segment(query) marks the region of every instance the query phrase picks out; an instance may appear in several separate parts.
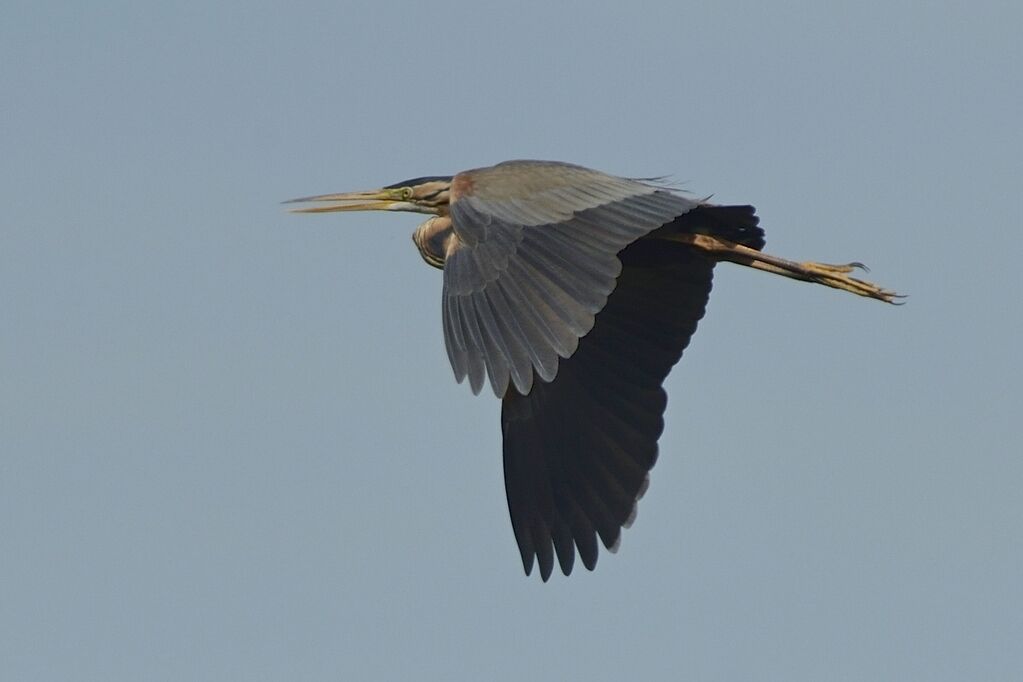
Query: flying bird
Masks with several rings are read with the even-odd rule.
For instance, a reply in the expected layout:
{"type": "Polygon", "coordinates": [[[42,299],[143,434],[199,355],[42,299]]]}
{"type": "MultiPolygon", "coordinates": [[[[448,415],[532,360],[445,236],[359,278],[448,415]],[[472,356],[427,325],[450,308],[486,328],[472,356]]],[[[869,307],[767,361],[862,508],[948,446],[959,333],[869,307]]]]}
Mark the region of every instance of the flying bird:
{"type": "Polygon", "coordinates": [[[864,265],[789,261],[763,252],[765,238],[752,205],[717,205],[685,195],[654,179],[629,179],[562,162],[518,160],[447,176],[420,177],[370,191],[320,195],[291,200],[315,204],[294,210],[303,213],[380,210],[430,214],[412,238],[426,264],[443,270],[442,321],[446,352],[458,383],[466,379],[477,395],[487,382],[501,402],[506,495],[513,529],[527,576],[536,561],[543,582],[551,576],[556,558],[564,575],[570,575],[577,552],[587,570],[596,567],[599,541],[613,553],[619,546],[622,528],[631,525],[657,456],[667,399],[662,383],[682,354],[705,311],[716,263],[725,261],[891,303],[902,297],[850,274],[864,265]]]}

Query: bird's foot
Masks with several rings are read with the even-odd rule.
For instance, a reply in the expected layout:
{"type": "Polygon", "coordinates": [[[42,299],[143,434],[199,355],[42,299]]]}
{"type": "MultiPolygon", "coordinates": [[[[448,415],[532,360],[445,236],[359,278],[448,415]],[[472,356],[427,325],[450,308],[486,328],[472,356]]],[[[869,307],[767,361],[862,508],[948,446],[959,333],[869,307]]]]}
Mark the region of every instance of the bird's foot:
{"type": "Polygon", "coordinates": [[[899,304],[904,297],[870,282],[849,276],[848,273],[858,270],[869,271],[864,264],[857,262],[839,265],[811,262],[801,262],[799,266],[800,273],[806,276],[810,280],[830,287],[893,304],[899,304]]]}

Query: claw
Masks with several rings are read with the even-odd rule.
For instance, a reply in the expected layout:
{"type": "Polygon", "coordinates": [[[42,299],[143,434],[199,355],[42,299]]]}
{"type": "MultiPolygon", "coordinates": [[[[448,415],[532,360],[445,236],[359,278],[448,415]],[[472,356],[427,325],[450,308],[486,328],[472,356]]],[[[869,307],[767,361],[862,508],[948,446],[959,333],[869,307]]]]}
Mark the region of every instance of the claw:
{"type": "Polygon", "coordinates": [[[810,262],[800,264],[810,279],[818,283],[859,295],[891,303],[896,303],[895,299],[903,297],[870,282],[848,276],[848,273],[856,269],[866,270],[862,263],[855,262],[844,265],[835,265],[810,262]]]}
{"type": "Polygon", "coordinates": [[[865,265],[859,262],[855,262],[844,264],[834,264],[814,262],[803,262],[799,264],[806,270],[831,274],[847,274],[856,270],[868,271],[865,265]]]}

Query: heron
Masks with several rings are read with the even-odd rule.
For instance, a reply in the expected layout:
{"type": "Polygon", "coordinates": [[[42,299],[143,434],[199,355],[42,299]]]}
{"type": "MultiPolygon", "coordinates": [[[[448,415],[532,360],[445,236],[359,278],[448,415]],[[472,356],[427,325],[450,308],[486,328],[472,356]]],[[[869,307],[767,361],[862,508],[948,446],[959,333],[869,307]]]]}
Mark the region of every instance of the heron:
{"type": "Polygon", "coordinates": [[[556,559],[564,576],[571,574],[576,554],[589,571],[596,567],[599,543],[612,553],[618,549],[623,528],[631,526],[656,460],[667,400],[663,382],[686,348],[708,303],[715,264],[725,261],[798,280],[820,284],[891,304],[903,297],[850,274],[867,268],[860,263],[834,264],[793,261],[764,253],[765,237],[753,205],[718,205],[677,190],[660,179],[625,178],[559,161],[515,160],[444,176],[419,177],[373,190],[302,197],[285,203],[307,203],[294,212],[403,211],[430,215],[413,233],[414,243],[426,264],[443,271],[441,317],[447,357],[459,384],[467,379],[474,395],[487,383],[502,402],[503,466],[508,509],[525,574],[530,575],[536,562],[542,582],[550,578],[556,559]]]}

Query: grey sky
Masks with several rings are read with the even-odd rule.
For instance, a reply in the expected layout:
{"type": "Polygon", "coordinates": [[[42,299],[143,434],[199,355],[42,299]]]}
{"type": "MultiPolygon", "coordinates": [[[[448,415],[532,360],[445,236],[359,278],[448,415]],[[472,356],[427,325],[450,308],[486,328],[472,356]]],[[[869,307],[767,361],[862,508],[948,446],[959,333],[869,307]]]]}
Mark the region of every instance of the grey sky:
{"type": "Polygon", "coordinates": [[[1023,668],[1023,463],[1019,199],[1023,183],[1022,9],[1018,2],[752,3],[421,3],[34,3],[10,1],[0,9],[0,195],[0,678],[5,680],[762,679],[1010,679],[1023,668]],[[670,175],[696,194],[757,205],[772,253],[792,258],[868,262],[873,279],[912,296],[902,309],[730,266],[719,267],[708,315],[667,385],[671,402],[651,487],[618,554],[545,585],[523,576],[503,498],[498,401],[454,384],[441,343],[438,272],[423,266],[409,238],[417,218],[399,215],[290,216],[277,202],[310,193],[369,188],[419,175],[449,173],[510,158],[555,158],[630,176],[670,175]]]}

